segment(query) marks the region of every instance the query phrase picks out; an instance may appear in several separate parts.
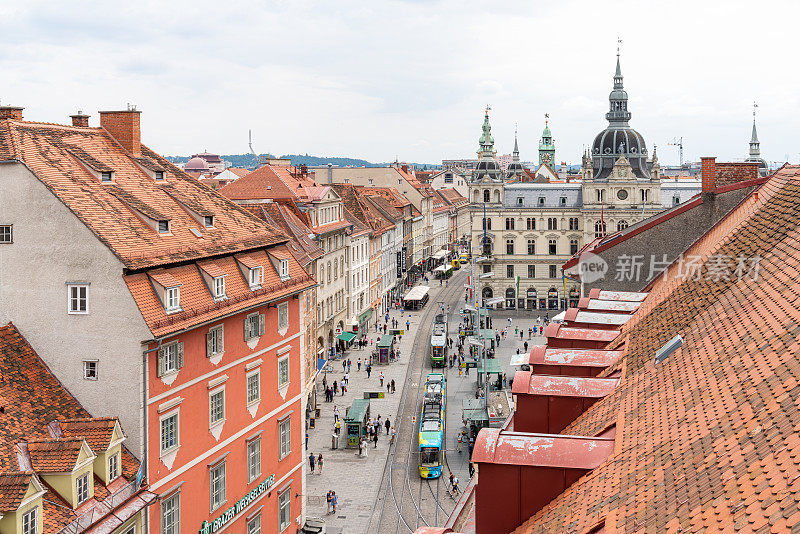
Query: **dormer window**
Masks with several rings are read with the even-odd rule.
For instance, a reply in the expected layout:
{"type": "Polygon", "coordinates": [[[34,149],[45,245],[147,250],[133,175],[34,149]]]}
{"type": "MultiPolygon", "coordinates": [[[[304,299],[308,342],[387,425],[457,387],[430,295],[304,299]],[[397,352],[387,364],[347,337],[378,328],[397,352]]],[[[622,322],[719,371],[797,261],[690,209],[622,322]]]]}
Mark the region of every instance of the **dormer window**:
{"type": "Polygon", "coordinates": [[[226,298],[225,283],[225,276],[220,276],[213,279],[214,287],[214,299],[222,299],[226,298]]]}
{"type": "Polygon", "coordinates": [[[251,289],[255,289],[260,288],[262,282],[262,278],[263,270],[261,266],[250,269],[249,274],[249,284],[251,289]]]}
{"type": "Polygon", "coordinates": [[[562,196],[561,198],[560,196],[560,205],[562,206],[566,206],[567,202],[567,198],[562,196]]]}
{"type": "Polygon", "coordinates": [[[120,453],[116,453],[108,458],[108,480],[111,481],[119,477],[120,469],[119,461],[120,461],[120,453]]]}
{"type": "Polygon", "coordinates": [[[154,171],[154,177],[156,181],[162,181],[165,179],[164,172],[162,171],[154,171]]]}
{"type": "Polygon", "coordinates": [[[38,506],[33,508],[27,512],[23,514],[22,519],[22,534],[37,534],[38,530],[38,522],[37,518],[38,510],[38,506]]]}
{"type": "Polygon", "coordinates": [[[105,183],[109,183],[113,181],[113,173],[110,171],[104,171],[100,172],[101,182],[105,183]]]}
{"type": "Polygon", "coordinates": [[[539,197],[538,200],[538,205],[540,206],[544,206],[545,204],[545,197],[539,197]]]}
{"type": "Polygon", "coordinates": [[[167,312],[172,312],[180,310],[180,287],[168,287],[165,291],[165,307],[167,312]]]}
{"type": "Polygon", "coordinates": [[[158,232],[162,234],[168,234],[170,230],[169,225],[169,221],[167,220],[161,220],[159,221],[158,222],[158,232]]]}
{"type": "Polygon", "coordinates": [[[279,274],[281,279],[284,280],[288,279],[290,277],[289,272],[289,263],[288,259],[281,259],[279,266],[279,274]]]}
{"type": "Polygon", "coordinates": [[[210,228],[214,226],[214,217],[212,216],[204,216],[203,220],[204,222],[204,226],[208,228],[210,228]]]}
{"type": "Polygon", "coordinates": [[[76,492],[77,504],[80,504],[88,500],[90,495],[89,488],[90,479],[90,475],[88,472],[83,474],[76,479],[76,492]]]}

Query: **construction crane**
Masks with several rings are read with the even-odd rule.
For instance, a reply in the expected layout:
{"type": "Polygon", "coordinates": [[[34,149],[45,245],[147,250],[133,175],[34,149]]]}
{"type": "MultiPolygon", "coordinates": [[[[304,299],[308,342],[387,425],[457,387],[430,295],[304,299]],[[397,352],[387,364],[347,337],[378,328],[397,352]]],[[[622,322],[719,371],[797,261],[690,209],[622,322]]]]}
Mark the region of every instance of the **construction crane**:
{"type": "Polygon", "coordinates": [[[668,143],[669,146],[677,146],[679,149],[679,154],[681,172],[683,170],[684,166],[683,143],[682,137],[677,138],[673,138],[673,142],[668,143]]]}

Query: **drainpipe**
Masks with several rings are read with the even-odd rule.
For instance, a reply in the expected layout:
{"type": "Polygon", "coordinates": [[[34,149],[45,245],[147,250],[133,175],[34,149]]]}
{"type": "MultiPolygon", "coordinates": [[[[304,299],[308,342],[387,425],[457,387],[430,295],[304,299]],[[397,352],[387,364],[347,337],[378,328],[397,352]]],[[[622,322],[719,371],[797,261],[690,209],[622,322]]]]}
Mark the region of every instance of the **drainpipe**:
{"type": "MultiPolygon", "coordinates": [[[[143,401],[143,453],[142,457],[143,479],[148,476],[148,415],[147,392],[147,357],[149,353],[160,350],[164,339],[159,339],[157,347],[150,349],[145,349],[142,354],[143,360],[143,381],[142,385],[143,401]]],[[[143,534],[147,534],[149,526],[149,507],[146,507],[142,530],[143,534]]]]}

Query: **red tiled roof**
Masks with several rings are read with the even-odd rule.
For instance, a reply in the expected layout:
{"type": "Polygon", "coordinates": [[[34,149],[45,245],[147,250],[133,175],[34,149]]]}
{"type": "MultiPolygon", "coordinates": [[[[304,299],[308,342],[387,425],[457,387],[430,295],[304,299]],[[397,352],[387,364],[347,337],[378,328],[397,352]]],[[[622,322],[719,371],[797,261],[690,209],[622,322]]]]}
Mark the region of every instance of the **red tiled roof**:
{"type": "Polygon", "coordinates": [[[298,195],[288,187],[280,178],[276,172],[276,166],[265,165],[238,179],[221,188],[219,193],[233,200],[274,199],[294,200],[298,195]]]}
{"type": "Polygon", "coordinates": [[[180,296],[181,312],[167,314],[148,278],[148,273],[140,273],[123,276],[146,322],[155,337],[161,337],[181,329],[191,327],[218,316],[221,310],[230,313],[287,296],[314,285],[314,280],[291,254],[286,245],[248,252],[247,257],[263,266],[262,289],[251,290],[249,284],[236,264],[235,256],[225,256],[214,260],[216,274],[226,274],[226,300],[215,301],[197,268],[192,263],[167,269],[163,272],[181,286],[180,296]],[[268,257],[268,253],[288,259],[290,279],[285,281],[281,280],[268,257]]]}
{"type": "Polygon", "coordinates": [[[32,472],[7,472],[5,473],[0,473],[0,513],[5,512],[15,512],[19,507],[34,475],[32,472]]]}
{"type": "Polygon", "coordinates": [[[60,199],[129,269],[138,269],[264,246],[285,241],[285,237],[265,225],[149,149],[142,146],[141,155],[134,158],[102,128],[75,127],[13,120],[6,120],[0,128],[0,159],[16,159],[24,163],[50,191],[60,199]],[[205,212],[214,214],[214,228],[206,228],[177,200],[176,195],[205,212]],[[170,234],[161,234],[145,220],[149,216],[170,219],[170,234]],[[143,162],[166,169],[164,183],[155,182],[142,168],[143,162]],[[113,184],[102,184],[89,168],[113,169],[113,184]],[[191,230],[199,231],[205,238],[198,238],[191,230]]]}
{"type": "Polygon", "coordinates": [[[605,373],[623,371],[616,391],[590,408],[562,433],[592,436],[614,422],[617,426],[615,451],[609,460],[583,477],[514,532],[521,534],[537,532],[586,532],[604,518],[607,532],[786,532],[800,529],[800,406],[796,401],[800,392],[800,311],[800,166],[785,166],[684,253],[700,256],[704,274],[722,258],[760,258],[758,276],[679,276],[677,263],[653,284],[649,295],[610,349],[625,341],[627,353],[605,373]],[[682,336],[682,346],[657,365],[653,362],[656,351],[676,335],[682,336]]]}
{"type": "Polygon", "coordinates": [[[252,171],[242,168],[230,167],[225,170],[227,170],[236,175],[240,177],[240,178],[246,176],[252,172],[252,171]]]}
{"type": "Polygon", "coordinates": [[[35,471],[44,472],[70,472],[75,468],[82,446],[84,442],[83,438],[51,438],[53,439],[35,440],[28,442],[28,450],[33,467],[35,471]]]}
{"type": "Polygon", "coordinates": [[[111,417],[104,417],[102,418],[81,418],[61,420],[60,425],[62,433],[66,438],[83,438],[95,454],[99,454],[105,452],[110,446],[115,427],[118,423],[118,419],[111,417]]]}

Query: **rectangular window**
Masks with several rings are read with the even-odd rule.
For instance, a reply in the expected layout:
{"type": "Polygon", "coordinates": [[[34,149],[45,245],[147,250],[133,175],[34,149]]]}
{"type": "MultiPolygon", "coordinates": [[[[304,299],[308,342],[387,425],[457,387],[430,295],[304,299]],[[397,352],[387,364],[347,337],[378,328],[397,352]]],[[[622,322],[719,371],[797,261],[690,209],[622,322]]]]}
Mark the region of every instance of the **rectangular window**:
{"type": "Polygon", "coordinates": [[[560,197],[560,205],[562,206],[566,206],[567,202],[567,198],[565,197],[560,197]]]}
{"type": "Polygon", "coordinates": [[[528,278],[535,278],[535,265],[531,265],[528,265],[527,269],[528,271],[528,278]]]}
{"type": "Polygon", "coordinates": [[[13,243],[13,225],[0,225],[0,244],[8,244],[13,243]]]}
{"type": "Polygon", "coordinates": [[[209,420],[210,426],[214,426],[224,421],[225,415],[225,391],[224,387],[209,394],[209,420]]]}
{"type": "Polygon", "coordinates": [[[523,204],[523,197],[517,197],[517,204],[518,206],[522,206],[523,204]]]}
{"type": "Polygon", "coordinates": [[[158,221],[158,232],[163,234],[168,233],[169,233],[169,221],[167,220],[162,220],[158,221]]]}
{"type": "Polygon", "coordinates": [[[261,514],[258,515],[249,520],[247,524],[247,534],[261,534],[261,514]]]}
{"type": "Polygon", "coordinates": [[[573,255],[577,253],[578,249],[578,241],[579,240],[574,239],[570,240],[570,254],[573,255]]]}
{"type": "Polygon", "coordinates": [[[527,242],[527,251],[528,255],[535,255],[535,240],[533,239],[528,239],[527,242]]]}
{"type": "Polygon", "coordinates": [[[34,507],[22,516],[22,534],[37,534],[38,530],[37,520],[38,514],[38,507],[34,507]]]}
{"type": "Polygon", "coordinates": [[[279,514],[279,532],[281,532],[287,528],[288,528],[291,522],[290,513],[290,507],[291,487],[280,494],[278,498],[279,514]]]}
{"type": "Polygon", "coordinates": [[[212,512],[224,504],[226,500],[226,463],[224,460],[210,469],[210,506],[212,512]]]}
{"type": "Polygon", "coordinates": [[[252,482],[258,478],[261,474],[261,437],[248,441],[247,446],[248,468],[248,482],[252,482]]]}
{"type": "Polygon", "coordinates": [[[161,455],[172,450],[179,446],[179,412],[176,411],[162,418],[160,424],[160,431],[161,455]]]}
{"type": "Polygon", "coordinates": [[[514,266],[512,265],[507,265],[507,278],[513,278],[514,276],[514,266]]]}
{"type": "Polygon", "coordinates": [[[164,172],[162,171],[156,171],[154,172],[155,176],[155,180],[159,181],[164,180],[164,172]]]}
{"type": "Polygon", "coordinates": [[[180,495],[178,491],[174,494],[161,500],[161,530],[162,534],[180,534],[180,495]]]}
{"type": "Polygon", "coordinates": [[[226,297],[225,276],[214,277],[214,295],[215,299],[220,299],[226,297]]]}
{"type": "Polygon", "coordinates": [[[514,253],[514,240],[512,239],[507,239],[506,242],[506,254],[513,255],[514,253]]]}
{"type": "Polygon", "coordinates": [[[527,218],[526,221],[526,226],[527,230],[535,230],[535,218],[527,218]]]}
{"type": "Polygon", "coordinates": [[[167,313],[168,312],[180,310],[180,288],[176,286],[177,287],[172,287],[166,288],[165,301],[166,299],[165,305],[167,313]]]}
{"type": "Polygon", "coordinates": [[[548,251],[550,255],[556,255],[557,253],[557,243],[555,239],[550,239],[548,242],[548,251]]]}
{"type": "Polygon", "coordinates": [[[246,317],[244,323],[244,339],[246,342],[252,339],[259,337],[264,334],[264,315],[262,314],[254,313],[246,317]]]}
{"type": "Polygon", "coordinates": [[[183,367],[183,342],[174,342],[163,346],[158,353],[158,368],[157,376],[161,377],[166,374],[176,372],[183,367]]]}
{"type": "Polygon", "coordinates": [[[278,360],[278,386],[279,388],[287,386],[289,383],[289,355],[283,357],[278,360]]]}
{"type": "Polygon", "coordinates": [[[284,332],[288,329],[289,325],[289,307],[288,303],[283,303],[278,305],[278,330],[284,332]]]}
{"type": "Polygon", "coordinates": [[[219,355],[224,352],[224,328],[222,324],[210,328],[207,334],[207,357],[211,357],[219,355]]]}
{"type": "Polygon", "coordinates": [[[262,267],[258,266],[253,268],[249,271],[249,284],[251,287],[251,289],[261,286],[262,282],[262,275],[263,271],[262,267]]]}
{"type": "Polygon", "coordinates": [[[291,450],[291,418],[287,416],[287,418],[279,422],[279,460],[281,460],[290,454],[291,450]]]}
{"type": "Polygon", "coordinates": [[[68,314],[88,314],[88,284],[70,284],[68,287],[68,314]]]}
{"type": "Polygon", "coordinates": [[[489,265],[483,265],[483,273],[490,273],[491,271],[491,266],[489,265]]]}
{"type": "Polygon", "coordinates": [[[549,277],[552,278],[557,278],[557,266],[553,265],[550,265],[549,268],[549,277]]]}
{"type": "Polygon", "coordinates": [[[210,228],[214,226],[214,217],[212,216],[204,216],[204,226],[210,228]]]}
{"type": "Polygon", "coordinates": [[[289,277],[289,263],[288,259],[284,259],[280,260],[280,277],[282,280],[290,278],[289,277]]]}
{"type": "Polygon", "coordinates": [[[120,458],[119,453],[115,453],[108,458],[108,475],[109,481],[116,479],[119,475],[119,460],[120,458]]]}
{"type": "Polygon", "coordinates": [[[98,360],[84,360],[83,365],[84,379],[89,380],[98,380],[98,360]]]}
{"type": "Polygon", "coordinates": [[[112,172],[108,171],[103,171],[105,172],[101,172],[101,181],[104,182],[111,182],[112,180],[112,172]]]}
{"type": "Polygon", "coordinates": [[[540,197],[539,196],[538,201],[539,206],[544,206],[545,204],[545,197],[540,197]]]}
{"type": "Polygon", "coordinates": [[[247,376],[247,404],[249,405],[259,401],[260,399],[260,371],[256,370],[247,376]]]}
{"type": "Polygon", "coordinates": [[[76,495],[78,504],[82,503],[89,499],[89,473],[85,473],[76,479],[76,495]]]}

